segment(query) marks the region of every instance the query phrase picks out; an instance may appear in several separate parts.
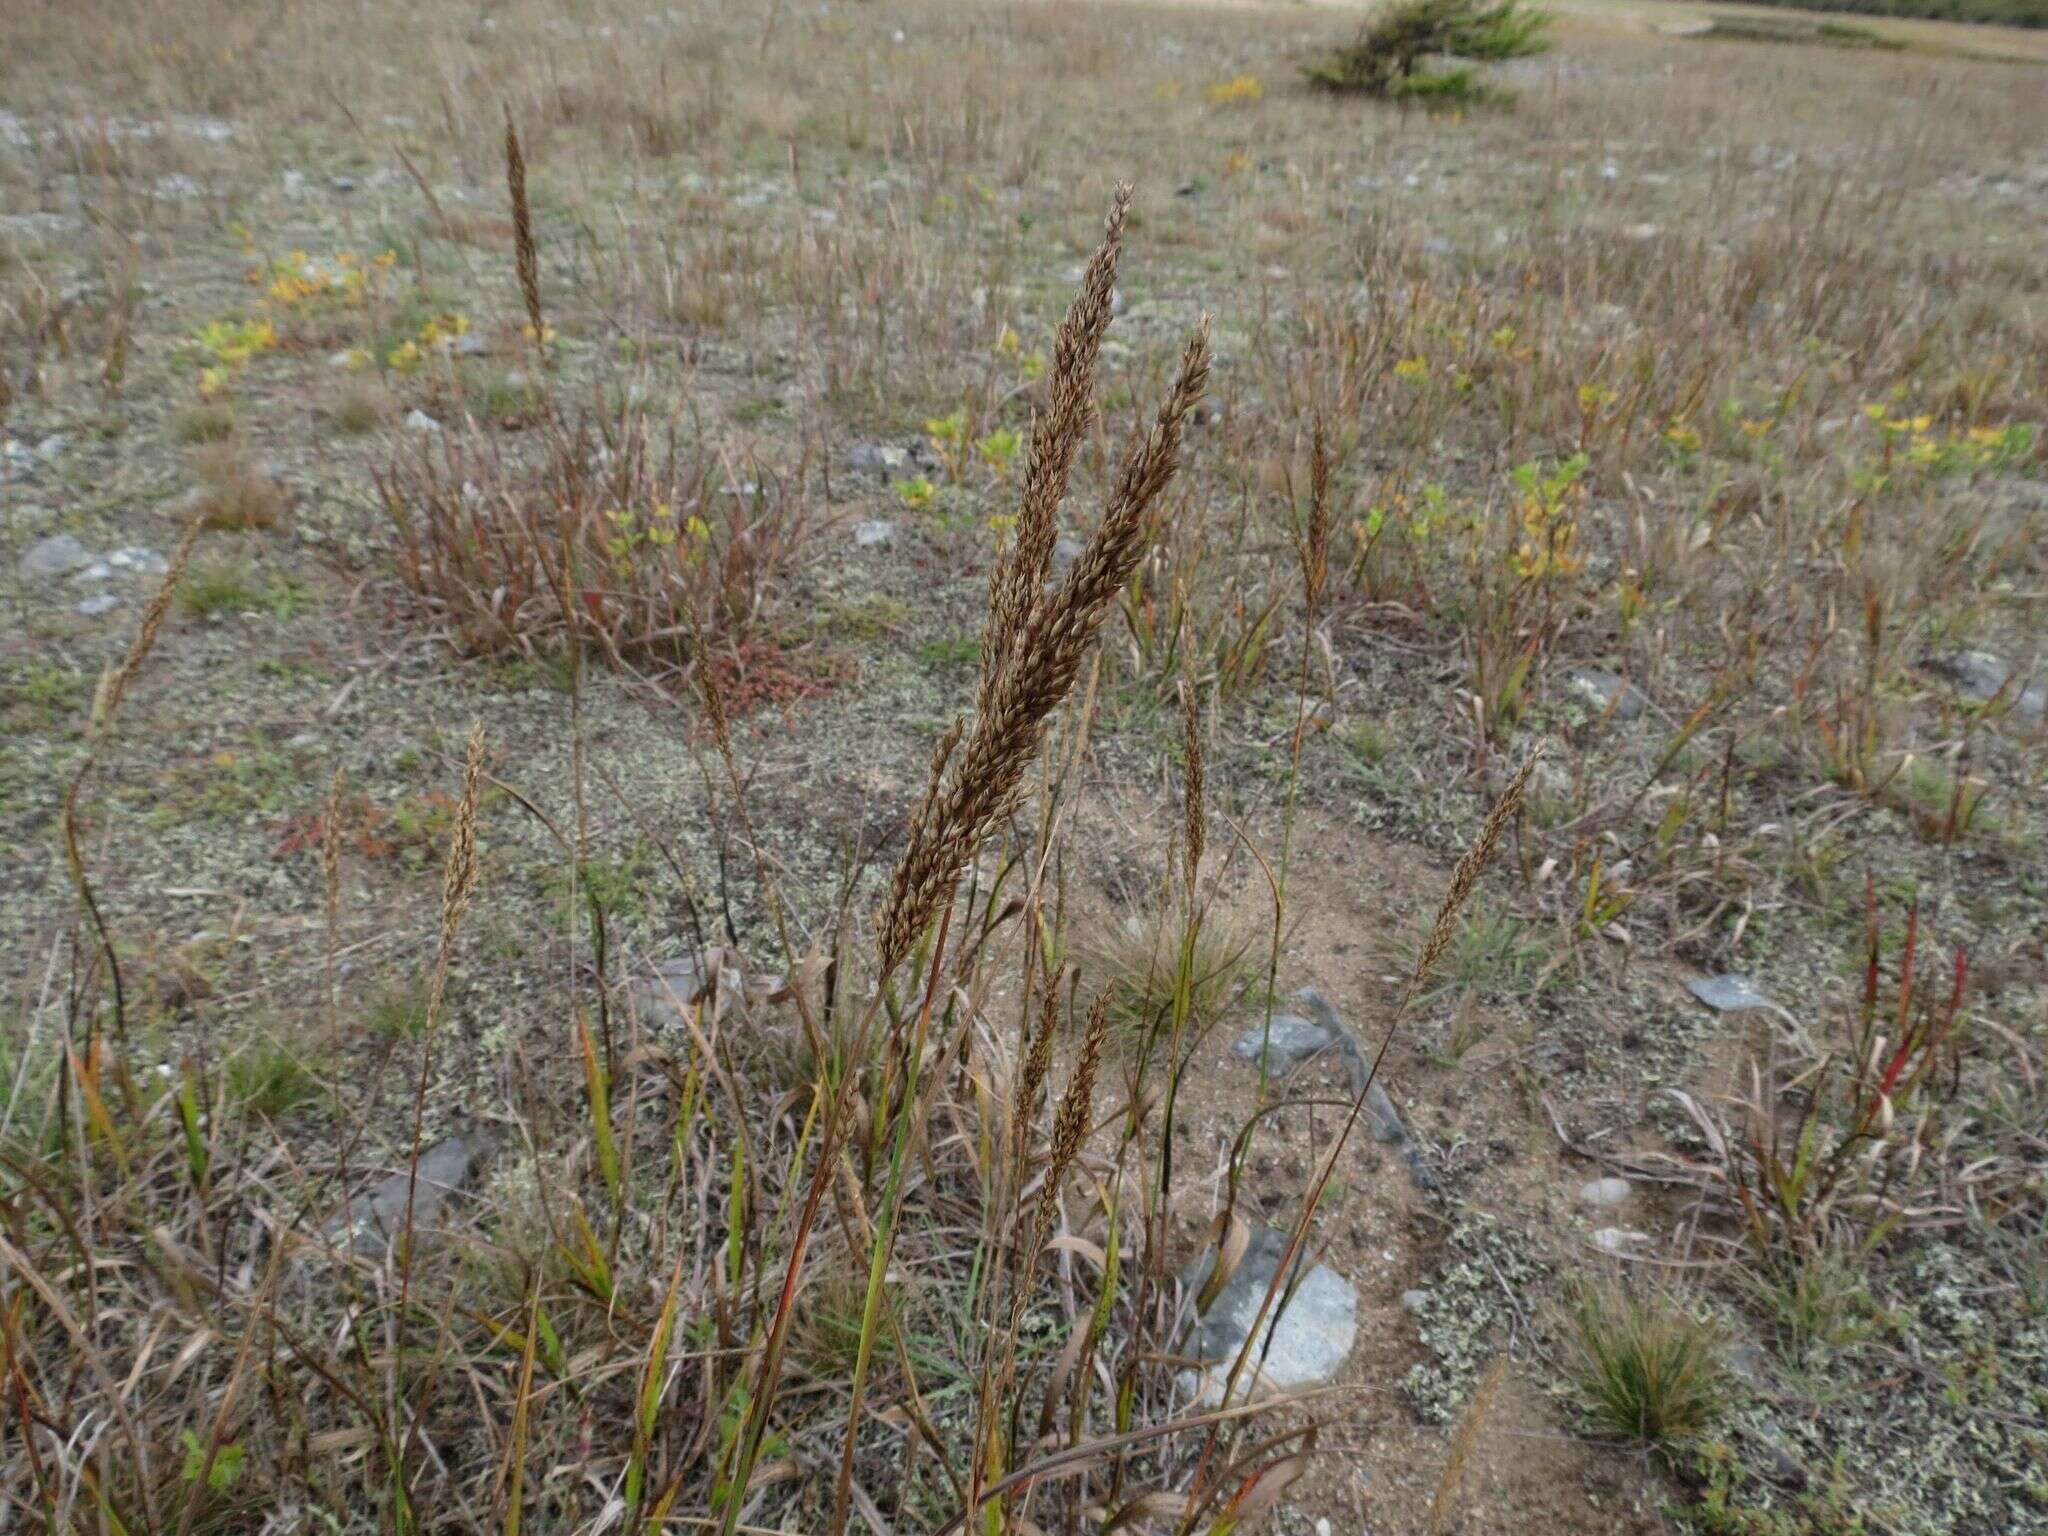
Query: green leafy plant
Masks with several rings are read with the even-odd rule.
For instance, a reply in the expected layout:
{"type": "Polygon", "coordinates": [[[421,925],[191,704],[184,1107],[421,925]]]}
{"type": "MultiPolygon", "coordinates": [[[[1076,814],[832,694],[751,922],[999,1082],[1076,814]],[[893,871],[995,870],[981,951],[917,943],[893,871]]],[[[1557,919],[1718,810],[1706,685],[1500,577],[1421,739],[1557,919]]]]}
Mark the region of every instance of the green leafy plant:
{"type": "Polygon", "coordinates": [[[1325,89],[1396,101],[1469,102],[1496,94],[1479,82],[1472,68],[1431,69],[1426,61],[1435,56],[1491,63],[1540,53],[1547,48],[1548,15],[1511,0],[1399,0],[1368,19],[1351,43],[1304,67],[1308,80],[1325,89]]]}

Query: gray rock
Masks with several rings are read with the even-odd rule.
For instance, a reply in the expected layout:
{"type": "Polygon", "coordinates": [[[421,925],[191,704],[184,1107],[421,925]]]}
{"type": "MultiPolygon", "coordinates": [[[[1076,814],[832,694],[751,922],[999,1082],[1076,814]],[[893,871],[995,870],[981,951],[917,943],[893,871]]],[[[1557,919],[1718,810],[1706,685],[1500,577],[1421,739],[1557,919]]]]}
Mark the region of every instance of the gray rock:
{"type": "Polygon", "coordinates": [[[2014,715],[2037,724],[2048,714],[2048,682],[2026,683],[2020,671],[1989,652],[1963,651],[1925,659],[1921,665],[1927,670],[1951,682],[1964,698],[1975,703],[1987,703],[2003,694],[2014,715]]]}
{"type": "Polygon", "coordinates": [[[853,534],[856,547],[863,549],[885,546],[893,542],[895,535],[895,524],[886,520],[865,520],[854,524],[853,534]]]}
{"type": "Polygon", "coordinates": [[[902,471],[908,465],[908,453],[902,448],[893,444],[871,443],[858,443],[849,448],[846,456],[848,467],[858,473],[871,473],[883,479],[902,471]]]}
{"type": "Polygon", "coordinates": [[[469,331],[456,338],[452,348],[456,356],[478,358],[489,356],[492,350],[490,342],[484,337],[473,331],[469,331]]]}
{"type": "Polygon", "coordinates": [[[117,607],[120,601],[119,597],[112,593],[101,593],[85,599],[76,605],[76,611],[81,615],[87,617],[97,617],[103,615],[117,607]]]}
{"type": "Polygon", "coordinates": [[[1238,1059],[1255,1064],[1264,1063],[1275,1073],[1285,1073],[1325,1051],[1340,1047],[1349,1038],[1340,1030],[1332,1030],[1324,1023],[1291,1014],[1276,1014],[1270,1021],[1270,1029],[1262,1018],[1243,1033],[1232,1048],[1238,1059]]]}
{"type": "Polygon", "coordinates": [[[66,575],[91,563],[92,557],[80,541],[67,533],[48,536],[36,542],[17,561],[17,570],[22,577],[31,579],[48,578],[66,575]]]}
{"type": "Polygon", "coordinates": [[[72,574],[71,579],[74,583],[85,584],[97,583],[112,579],[115,574],[114,567],[105,560],[97,560],[72,574]]]}
{"type": "Polygon", "coordinates": [[[405,426],[410,430],[421,433],[429,433],[439,430],[440,424],[437,420],[420,409],[416,407],[409,411],[404,420],[405,426]]]}
{"type": "Polygon", "coordinates": [[[1727,1364],[1734,1373],[1754,1388],[1766,1386],[1768,1361],[1765,1351],[1754,1341],[1745,1340],[1735,1344],[1727,1354],[1727,1364]]]}
{"type": "Polygon", "coordinates": [[[1386,1144],[1404,1146],[1409,1144],[1408,1132],[1395,1107],[1380,1081],[1376,1077],[1369,1085],[1365,1107],[1365,1115],[1370,1132],[1376,1141],[1386,1144]]]}
{"type": "Polygon", "coordinates": [[[418,1161],[416,1191],[410,1168],[400,1168],[363,1196],[346,1204],[327,1225],[326,1236],[358,1257],[377,1262],[388,1253],[393,1238],[404,1230],[409,1191],[413,1210],[413,1229],[416,1236],[430,1229],[469,1178],[478,1155],[478,1147],[469,1139],[459,1135],[444,1140],[423,1151],[418,1161]]]}
{"type": "Polygon", "coordinates": [[[357,187],[357,183],[353,177],[342,175],[335,175],[329,179],[329,187],[336,193],[345,194],[353,193],[357,187]]]}
{"type": "Polygon", "coordinates": [[[1696,999],[1716,1012],[1739,1012],[1773,1007],[1772,1001],[1745,976],[1733,973],[1709,977],[1688,979],[1686,987],[1696,999]]]}
{"type": "Polygon", "coordinates": [[[683,956],[655,962],[650,975],[635,979],[632,988],[634,999],[642,1010],[658,1016],[676,1015],[696,999],[701,987],[702,973],[695,956],[683,956]]]}
{"type": "Polygon", "coordinates": [[[1403,1309],[1411,1313],[1420,1313],[1430,1300],[1430,1292],[1425,1289],[1410,1289],[1401,1293],[1400,1301],[1403,1309]]]}
{"type": "MultiPolygon", "coordinates": [[[[1287,1071],[1325,1050],[1333,1052],[1345,1068],[1351,1095],[1365,1097],[1363,1117],[1369,1132],[1377,1142],[1399,1148],[1417,1188],[1435,1189],[1439,1182],[1424,1158],[1421,1147],[1411,1138],[1383,1084],[1374,1077],[1353,1033],[1327,999],[1314,986],[1304,986],[1293,997],[1298,1014],[1276,1015],[1273,1021],[1275,1034],[1273,1062],[1280,1071],[1287,1071]],[[1289,1021],[1288,1037],[1299,1049],[1284,1066],[1280,1061],[1280,1031],[1283,1018],[1289,1021]]],[[[1260,1020],[1232,1048],[1240,1058],[1256,1064],[1263,1048],[1264,1020],[1260,1020]]]]}
{"type": "Polygon", "coordinates": [[[1593,1232],[1593,1244],[1604,1252],[1612,1254],[1622,1254],[1652,1240],[1648,1234],[1628,1229],[1608,1227],[1593,1232]]]}
{"type": "MultiPolygon", "coordinates": [[[[1262,1372],[1265,1384],[1286,1392],[1333,1381],[1348,1358],[1356,1337],[1357,1294],[1352,1285],[1328,1265],[1318,1265],[1306,1274],[1289,1298],[1284,1281],[1237,1386],[1239,1402],[1261,1394],[1255,1373],[1262,1372]]],[[[1220,1406],[1232,1363],[1251,1335],[1254,1323],[1286,1250],[1289,1235],[1274,1228],[1256,1230],[1238,1267],[1195,1326],[1186,1353],[1204,1364],[1203,1371],[1183,1373],[1182,1384],[1206,1407],[1220,1406]]],[[[1214,1270],[1214,1251],[1207,1251],[1180,1277],[1188,1294],[1197,1295],[1214,1270]]]]}
{"type": "Polygon", "coordinates": [[[1596,710],[1618,721],[1633,721],[1645,712],[1648,701],[1640,691],[1617,675],[1598,668],[1575,667],[1568,670],[1565,681],[1568,687],[1596,710]]]}
{"type": "Polygon", "coordinates": [[[1632,1194],[1632,1187],[1626,1179],[1613,1176],[1607,1176],[1587,1182],[1579,1191],[1579,1199],[1584,1203],[1601,1207],[1614,1207],[1626,1203],[1632,1194]]]}
{"type": "MultiPolygon", "coordinates": [[[[640,1016],[659,1024],[682,1022],[684,1010],[705,995],[709,978],[694,955],[685,955],[655,962],[632,982],[632,999],[640,1016]]],[[[740,992],[744,980],[736,966],[725,965],[718,979],[721,988],[730,993],[740,992]]]]}

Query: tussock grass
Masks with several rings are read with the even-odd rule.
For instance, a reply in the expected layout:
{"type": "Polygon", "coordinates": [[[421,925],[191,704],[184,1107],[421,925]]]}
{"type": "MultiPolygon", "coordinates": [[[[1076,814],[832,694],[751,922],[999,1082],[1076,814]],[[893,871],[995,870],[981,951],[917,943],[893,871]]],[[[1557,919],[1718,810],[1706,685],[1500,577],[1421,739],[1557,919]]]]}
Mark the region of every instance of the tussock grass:
{"type": "MultiPolygon", "coordinates": [[[[1074,958],[1090,995],[1102,999],[1111,1040],[1122,1053],[1136,1055],[1171,1016],[1179,983],[1184,914],[1156,904],[1130,907],[1089,927],[1077,944],[1074,958]]],[[[1254,975],[1262,948],[1263,929],[1240,911],[1212,906],[1205,912],[1194,942],[1187,975],[1186,1007],[1190,1032],[1196,1039],[1223,1018],[1254,975]]]]}
{"type": "Polygon", "coordinates": [[[1584,1284],[1571,1295],[1565,1317],[1577,1381],[1593,1422],[1605,1432],[1654,1444],[1682,1439],[1702,1432],[1733,1399],[1733,1380],[1722,1359],[1724,1340],[1718,1328],[1700,1319],[1682,1299],[1627,1290],[1615,1285],[1584,1284]]]}

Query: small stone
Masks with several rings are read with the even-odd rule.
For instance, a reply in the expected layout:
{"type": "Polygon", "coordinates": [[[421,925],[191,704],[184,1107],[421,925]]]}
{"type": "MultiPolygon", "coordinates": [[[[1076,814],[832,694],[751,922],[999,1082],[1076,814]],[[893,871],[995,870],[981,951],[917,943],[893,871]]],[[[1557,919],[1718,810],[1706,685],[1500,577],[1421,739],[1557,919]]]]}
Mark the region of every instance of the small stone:
{"type": "Polygon", "coordinates": [[[1615,674],[1596,668],[1573,667],[1566,674],[1566,685],[1603,715],[1618,721],[1629,721],[1640,717],[1648,706],[1646,697],[1631,684],[1615,674]]]}
{"type": "Polygon", "coordinates": [[[1980,651],[1964,651],[1925,659],[1922,667],[1951,682],[1965,699],[1975,703],[1987,703],[2002,696],[2016,716],[2038,724],[2048,713],[2048,682],[2024,684],[2019,672],[1994,654],[1980,651]]]}
{"type": "Polygon", "coordinates": [[[1753,1341],[1745,1340],[1734,1345],[1728,1352],[1727,1362],[1731,1370],[1755,1388],[1765,1386],[1767,1358],[1763,1349],[1753,1341]]]}
{"type": "Polygon", "coordinates": [[[484,337],[473,331],[469,331],[456,338],[452,348],[455,354],[462,357],[477,358],[489,356],[492,350],[490,342],[484,337]]]}
{"type": "Polygon", "coordinates": [[[1175,190],[1175,197],[1186,198],[1195,196],[1200,190],[1200,183],[1195,180],[1190,180],[1180,184],[1175,190]]]}
{"type": "Polygon", "coordinates": [[[1604,1207],[1613,1207],[1626,1203],[1632,1192],[1632,1187],[1626,1179],[1613,1176],[1607,1176],[1587,1182],[1579,1191],[1579,1198],[1583,1203],[1604,1207]]]}
{"type": "Polygon", "coordinates": [[[168,572],[169,567],[167,558],[155,550],[138,546],[129,546],[115,550],[106,557],[106,563],[118,570],[151,575],[162,575],[168,572]]]}
{"type": "Polygon", "coordinates": [[[96,583],[112,579],[115,573],[114,568],[104,560],[97,560],[72,575],[71,580],[75,583],[96,583]]]}
{"type": "Polygon", "coordinates": [[[295,196],[302,194],[306,185],[305,174],[295,169],[286,169],[282,176],[283,188],[286,195],[295,196]]]}
{"type": "Polygon", "coordinates": [[[404,423],[408,430],[421,433],[430,433],[440,429],[440,422],[416,406],[405,416],[404,423]]]}
{"type": "MultiPolygon", "coordinates": [[[[1357,1293],[1350,1283],[1328,1265],[1318,1265],[1302,1278],[1283,1308],[1278,1299],[1248,1357],[1237,1391],[1242,1402],[1256,1395],[1261,1384],[1253,1379],[1263,1356],[1264,1383],[1284,1392],[1333,1381],[1348,1359],[1356,1336],[1357,1293]]],[[[1200,1374],[1184,1373],[1182,1383],[1206,1407],[1220,1406],[1230,1367],[1252,1334],[1253,1325],[1288,1247],[1288,1234],[1270,1227],[1256,1230],[1239,1265],[1196,1325],[1186,1352],[1207,1367],[1200,1374]]],[[[1214,1250],[1206,1250],[1180,1277],[1190,1295],[1197,1294],[1213,1270],[1214,1250]]]]}
{"type": "Polygon", "coordinates": [[[62,453],[68,446],[70,439],[68,433],[52,433],[40,440],[36,445],[35,451],[38,456],[46,460],[53,459],[62,453]]]}
{"type": "Polygon", "coordinates": [[[1648,1234],[1628,1229],[1609,1227],[1594,1231],[1592,1238],[1594,1245],[1604,1252],[1618,1254],[1651,1241],[1648,1234]]]}
{"type": "Polygon", "coordinates": [[[329,179],[329,187],[335,192],[341,194],[349,194],[354,192],[358,186],[354,178],[346,175],[335,175],[329,179]]]}
{"type": "Polygon", "coordinates": [[[1427,1305],[1431,1298],[1430,1292],[1424,1289],[1410,1289],[1401,1293],[1400,1302],[1403,1308],[1410,1313],[1420,1313],[1427,1305]]]}
{"type": "Polygon", "coordinates": [[[895,524],[886,520],[865,520],[855,523],[853,533],[856,547],[864,549],[885,546],[893,542],[895,535],[895,524]]]}
{"type": "Polygon", "coordinates": [[[115,593],[101,593],[85,599],[76,605],[76,611],[81,615],[87,617],[98,617],[116,608],[121,600],[115,593]]]}
{"type": "Polygon", "coordinates": [[[326,363],[332,368],[347,370],[353,367],[356,361],[356,354],[355,349],[343,349],[330,354],[326,363]]]}
{"type": "Polygon", "coordinates": [[[1688,979],[1686,987],[1698,1001],[1718,1012],[1739,1012],[1773,1007],[1771,1000],[1745,976],[1733,973],[1709,977],[1688,979]]]}
{"type": "Polygon", "coordinates": [[[477,1157],[477,1149],[468,1139],[458,1136],[443,1140],[423,1152],[418,1159],[416,1185],[411,1167],[402,1167],[362,1197],[344,1206],[325,1228],[328,1238],[361,1258],[380,1261],[389,1250],[392,1237],[403,1230],[409,1198],[412,1206],[414,1231],[417,1236],[431,1227],[451,1198],[465,1185],[477,1157]]]}
{"type": "Polygon", "coordinates": [[[17,562],[17,571],[25,578],[45,578],[65,575],[89,564],[93,558],[79,540],[69,534],[55,534],[39,540],[26,551],[17,562]]]}

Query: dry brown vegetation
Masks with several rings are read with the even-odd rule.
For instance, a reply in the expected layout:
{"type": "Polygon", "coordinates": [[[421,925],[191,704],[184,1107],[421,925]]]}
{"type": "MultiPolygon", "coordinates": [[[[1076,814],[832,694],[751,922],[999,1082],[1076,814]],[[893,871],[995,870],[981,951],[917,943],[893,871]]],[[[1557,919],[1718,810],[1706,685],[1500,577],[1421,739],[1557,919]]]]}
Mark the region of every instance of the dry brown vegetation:
{"type": "Polygon", "coordinates": [[[1549,55],[1501,64],[1514,109],[1433,115],[1316,92],[1299,72],[1360,28],[1341,11],[1040,3],[328,5],[99,1],[8,16],[0,115],[0,463],[9,622],[0,644],[0,875],[11,980],[0,1050],[0,1529],[32,1531],[1230,1531],[1973,1532],[2048,1531],[2048,938],[2042,605],[2048,598],[2048,78],[2037,65],[1937,53],[1667,36],[1597,8],[1557,17],[1549,55]],[[1291,1263],[1327,1263],[1357,1287],[1359,1343],[1329,1388],[1218,1410],[1188,1400],[1186,1314],[1234,1275],[1264,1227],[1284,1250],[1261,1308],[1291,1306],[1291,1263]],[[1355,1056],[1269,1076],[1230,1047],[1312,983],[1353,1023],[1355,1056]],[[1745,1005],[1709,1012],[1686,984],[1744,974],[1745,1005]]]}

